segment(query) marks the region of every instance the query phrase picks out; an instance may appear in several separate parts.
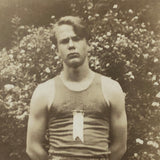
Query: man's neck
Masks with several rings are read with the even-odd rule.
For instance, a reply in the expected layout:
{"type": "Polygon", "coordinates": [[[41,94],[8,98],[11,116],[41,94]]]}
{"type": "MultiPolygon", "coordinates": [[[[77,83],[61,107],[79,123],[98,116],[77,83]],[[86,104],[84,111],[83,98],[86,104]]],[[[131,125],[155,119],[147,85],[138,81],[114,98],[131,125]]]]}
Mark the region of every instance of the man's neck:
{"type": "Polygon", "coordinates": [[[92,73],[92,72],[89,67],[88,62],[85,62],[84,64],[76,68],[69,67],[65,65],[64,64],[64,69],[62,73],[63,74],[63,78],[67,81],[70,81],[79,82],[89,77],[92,73]]]}

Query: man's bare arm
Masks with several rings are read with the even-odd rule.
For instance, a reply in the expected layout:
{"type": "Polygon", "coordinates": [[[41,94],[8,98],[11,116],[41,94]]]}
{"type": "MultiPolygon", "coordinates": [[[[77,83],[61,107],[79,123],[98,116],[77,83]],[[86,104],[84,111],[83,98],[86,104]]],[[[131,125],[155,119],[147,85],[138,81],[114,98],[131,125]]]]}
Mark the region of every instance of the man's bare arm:
{"type": "Polygon", "coordinates": [[[113,94],[111,98],[111,139],[112,137],[111,142],[110,149],[111,151],[110,160],[120,160],[126,151],[127,145],[126,146],[127,140],[127,121],[125,107],[125,98],[124,94],[121,89],[118,83],[116,89],[113,94]]]}
{"type": "Polygon", "coordinates": [[[111,122],[110,126],[111,132],[111,143],[109,148],[111,152],[109,160],[121,160],[121,159],[124,154],[126,150],[127,144],[126,146],[127,140],[127,120],[125,108],[125,96],[120,86],[117,82],[112,80],[108,78],[103,78],[103,82],[105,82],[104,88],[105,87],[104,91],[106,99],[109,101],[111,109],[111,122]]]}
{"type": "Polygon", "coordinates": [[[31,100],[30,111],[29,119],[28,123],[27,136],[27,146],[26,151],[31,160],[46,160],[48,159],[48,155],[44,149],[43,146],[44,137],[47,125],[47,108],[46,104],[47,104],[45,96],[42,96],[45,94],[42,94],[43,92],[42,86],[38,86],[33,95],[31,100]]]}

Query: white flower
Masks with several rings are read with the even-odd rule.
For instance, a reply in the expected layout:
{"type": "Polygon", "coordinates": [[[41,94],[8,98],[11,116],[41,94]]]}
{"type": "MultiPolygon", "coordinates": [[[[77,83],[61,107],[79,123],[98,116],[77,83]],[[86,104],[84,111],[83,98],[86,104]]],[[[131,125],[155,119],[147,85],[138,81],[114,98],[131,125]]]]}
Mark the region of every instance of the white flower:
{"type": "Polygon", "coordinates": [[[97,47],[98,43],[99,42],[92,42],[92,45],[96,47],[97,47]]]}
{"type": "Polygon", "coordinates": [[[25,29],[25,27],[23,25],[18,28],[20,29],[25,29]]]}
{"type": "Polygon", "coordinates": [[[131,76],[132,74],[131,70],[130,72],[126,73],[126,75],[131,76]]]}
{"type": "Polygon", "coordinates": [[[30,64],[28,62],[25,66],[26,68],[30,66],[30,64]]]}
{"type": "Polygon", "coordinates": [[[11,84],[6,84],[4,87],[5,91],[9,91],[13,89],[15,86],[11,84]]]}
{"type": "Polygon", "coordinates": [[[131,26],[128,28],[131,30],[133,30],[133,27],[131,26]]]}
{"type": "Polygon", "coordinates": [[[51,48],[53,51],[56,47],[54,44],[52,44],[51,48]]]}
{"type": "Polygon", "coordinates": [[[145,28],[145,24],[143,22],[141,25],[142,28],[145,28]]]}
{"type": "Polygon", "coordinates": [[[49,68],[47,67],[45,70],[46,73],[50,73],[51,72],[49,68]]]}
{"type": "Polygon", "coordinates": [[[114,50],[118,50],[118,49],[115,45],[113,48],[114,50]]]}
{"type": "Polygon", "coordinates": [[[129,9],[128,12],[132,14],[133,14],[133,10],[131,9],[129,9]]]}
{"type": "Polygon", "coordinates": [[[101,42],[104,40],[102,39],[104,38],[100,37],[97,39],[101,42]]]}
{"type": "Polygon", "coordinates": [[[153,44],[155,44],[156,41],[152,39],[151,42],[153,44]]]}
{"type": "Polygon", "coordinates": [[[130,77],[131,79],[135,79],[134,75],[131,75],[130,77]]]}
{"type": "Polygon", "coordinates": [[[111,32],[107,32],[107,36],[111,36],[111,32]]]}
{"type": "Polygon", "coordinates": [[[17,115],[16,118],[20,120],[24,120],[24,118],[29,114],[25,111],[22,115],[17,115]]]}
{"type": "Polygon", "coordinates": [[[10,59],[13,59],[13,55],[11,54],[9,54],[10,59]]]}
{"type": "Polygon", "coordinates": [[[52,14],[51,19],[54,19],[56,17],[53,15],[52,14]]]}
{"type": "Polygon", "coordinates": [[[107,22],[108,20],[108,18],[106,17],[102,19],[104,20],[103,21],[107,22]]]}
{"type": "Polygon", "coordinates": [[[134,19],[138,19],[138,16],[135,16],[134,19]]]}
{"type": "Polygon", "coordinates": [[[143,56],[146,60],[149,56],[149,54],[143,54],[143,56]]]}
{"type": "Polygon", "coordinates": [[[158,76],[154,75],[152,77],[152,81],[155,81],[157,77],[158,76]]]}
{"type": "Polygon", "coordinates": [[[88,18],[89,20],[93,17],[89,15],[88,18]]]}
{"type": "Polygon", "coordinates": [[[147,144],[148,145],[150,145],[157,149],[158,147],[159,149],[159,144],[156,142],[152,141],[148,141],[147,144]]]}
{"type": "Polygon", "coordinates": [[[108,45],[103,46],[107,49],[109,49],[111,47],[108,45]]]}
{"type": "Polygon", "coordinates": [[[155,48],[154,46],[151,51],[154,52],[158,51],[157,50],[156,46],[155,48]]]}
{"type": "Polygon", "coordinates": [[[142,139],[138,138],[136,139],[136,143],[143,144],[144,142],[142,139]]]}
{"type": "Polygon", "coordinates": [[[148,141],[147,144],[147,145],[151,145],[152,143],[152,141],[148,141]]]}
{"type": "Polygon", "coordinates": [[[33,46],[31,43],[28,43],[27,48],[29,50],[31,50],[33,46]]]}
{"type": "Polygon", "coordinates": [[[154,107],[159,107],[160,106],[159,102],[153,102],[152,105],[154,107]]]}
{"type": "Polygon", "coordinates": [[[99,60],[97,58],[95,61],[95,65],[99,65],[99,60]]]}
{"type": "Polygon", "coordinates": [[[122,24],[125,25],[128,23],[125,21],[123,21],[122,24]]]}
{"type": "Polygon", "coordinates": [[[12,54],[15,52],[11,49],[10,52],[12,54]]]}
{"type": "Polygon", "coordinates": [[[103,35],[103,38],[106,39],[108,37],[105,35],[103,35]]]}
{"type": "Polygon", "coordinates": [[[153,82],[155,83],[152,85],[157,86],[160,84],[158,82],[153,82]]]}
{"type": "Polygon", "coordinates": [[[148,42],[147,45],[146,44],[145,48],[148,49],[150,45],[148,42]]]}
{"type": "Polygon", "coordinates": [[[102,51],[104,49],[102,47],[98,47],[98,51],[102,51]]]}
{"type": "Polygon", "coordinates": [[[126,65],[129,66],[130,66],[130,62],[128,61],[126,61],[126,65]]]}
{"type": "Polygon", "coordinates": [[[129,76],[130,79],[135,79],[135,78],[132,72],[131,71],[125,74],[128,76],[129,76]]]}
{"type": "Polygon", "coordinates": [[[134,47],[138,48],[138,45],[136,44],[134,44],[134,47]]]}
{"type": "Polygon", "coordinates": [[[138,157],[138,154],[136,153],[134,153],[134,157],[138,157]]]}
{"type": "Polygon", "coordinates": [[[119,5],[115,4],[113,5],[113,9],[115,9],[119,7],[117,6],[119,5]]]}
{"type": "Polygon", "coordinates": [[[22,49],[20,52],[21,54],[25,53],[25,50],[22,49]]]}
{"type": "Polygon", "coordinates": [[[136,141],[136,143],[143,144],[145,142],[139,138],[137,138],[136,141]]]}
{"type": "Polygon", "coordinates": [[[40,48],[37,48],[36,51],[39,52],[40,52],[40,48]]]}
{"type": "Polygon", "coordinates": [[[150,72],[147,73],[148,75],[152,75],[152,73],[150,72]]]}
{"type": "Polygon", "coordinates": [[[107,63],[106,66],[107,67],[111,64],[107,63]]]}
{"type": "Polygon", "coordinates": [[[99,14],[97,13],[96,12],[95,17],[99,17],[99,14]]]}
{"type": "Polygon", "coordinates": [[[31,32],[31,29],[26,30],[29,32],[31,32]]]}
{"type": "Polygon", "coordinates": [[[138,18],[138,16],[134,16],[136,17],[133,17],[131,21],[137,20],[138,18]]]}
{"type": "Polygon", "coordinates": [[[96,59],[94,56],[91,56],[90,59],[90,61],[92,61],[96,59]]]}
{"type": "Polygon", "coordinates": [[[154,58],[154,63],[158,62],[160,60],[158,58],[154,58]]]}
{"type": "Polygon", "coordinates": [[[89,2],[91,3],[88,3],[88,8],[89,10],[93,8],[93,3],[89,2]]]}
{"type": "Polygon", "coordinates": [[[159,144],[156,142],[155,141],[153,146],[156,148],[159,148],[159,144]]]}
{"type": "Polygon", "coordinates": [[[20,43],[20,47],[21,49],[24,45],[25,47],[25,45],[24,41],[21,41],[20,43]]]}
{"type": "Polygon", "coordinates": [[[160,92],[156,94],[156,98],[160,98],[160,92]]]}

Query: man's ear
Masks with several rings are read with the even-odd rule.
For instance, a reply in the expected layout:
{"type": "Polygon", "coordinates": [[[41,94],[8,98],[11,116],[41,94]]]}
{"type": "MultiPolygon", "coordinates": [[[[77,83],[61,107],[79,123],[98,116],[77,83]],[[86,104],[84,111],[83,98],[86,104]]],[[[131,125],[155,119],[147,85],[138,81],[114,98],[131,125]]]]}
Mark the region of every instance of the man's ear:
{"type": "Polygon", "coordinates": [[[56,47],[55,52],[58,57],[58,51],[56,47]]]}
{"type": "Polygon", "coordinates": [[[57,47],[56,45],[55,52],[58,57],[60,57],[60,55],[57,47]]]}
{"type": "Polygon", "coordinates": [[[87,43],[87,52],[90,52],[91,51],[91,47],[89,43],[87,43]]]}
{"type": "Polygon", "coordinates": [[[59,56],[58,47],[54,44],[52,44],[51,48],[57,56],[59,56]]]}

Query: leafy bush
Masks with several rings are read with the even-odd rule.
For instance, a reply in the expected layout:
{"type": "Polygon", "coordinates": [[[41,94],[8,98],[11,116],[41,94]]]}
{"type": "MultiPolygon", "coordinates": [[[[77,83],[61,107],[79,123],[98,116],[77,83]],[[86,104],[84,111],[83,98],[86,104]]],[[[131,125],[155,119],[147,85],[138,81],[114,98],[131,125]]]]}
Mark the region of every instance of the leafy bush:
{"type": "MultiPolygon", "coordinates": [[[[96,8],[97,13],[95,13],[95,5],[91,0],[72,1],[72,15],[81,15],[87,23],[91,33],[91,37],[90,42],[91,50],[89,54],[89,63],[91,68],[95,71],[111,77],[120,83],[126,95],[126,107],[128,119],[128,150],[124,158],[126,160],[158,160],[160,156],[160,150],[159,146],[160,142],[160,129],[159,124],[160,116],[160,89],[159,91],[160,79],[159,71],[160,65],[160,45],[160,35],[151,30],[150,24],[140,21],[139,18],[143,12],[136,13],[133,9],[129,9],[126,11],[121,10],[120,5],[111,3],[108,10],[102,13],[96,8]]],[[[55,55],[55,46],[51,44],[50,38],[53,30],[55,17],[52,15],[51,24],[47,27],[23,26],[17,26],[15,31],[14,46],[9,50],[4,49],[0,51],[0,79],[1,88],[0,91],[0,108],[1,130],[0,135],[1,141],[0,148],[5,144],[9,144],[9,159],[13,160],[24,159],[26,131],[26,127],[28,115],[29,104],[32,93],[37,84],[55,76],[59,73],[62,67],[60,59],[55,55]]]]}

